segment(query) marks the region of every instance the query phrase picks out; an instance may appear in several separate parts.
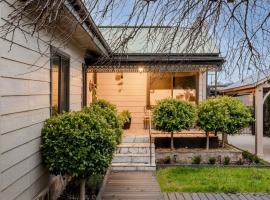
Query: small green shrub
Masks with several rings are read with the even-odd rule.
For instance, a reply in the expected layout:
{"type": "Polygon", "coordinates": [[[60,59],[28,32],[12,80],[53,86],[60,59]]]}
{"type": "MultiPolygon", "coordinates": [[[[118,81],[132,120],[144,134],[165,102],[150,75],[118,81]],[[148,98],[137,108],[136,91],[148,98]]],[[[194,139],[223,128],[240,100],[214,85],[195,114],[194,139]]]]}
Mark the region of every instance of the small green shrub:
{"type": "Polygon", "coordinates": [[[123,111],[119,113],[118,117],[122,124],[129,123],[130,123],[131,117],[131,113],[127,110],[123,110],[123,111]]]}
{"type": "Polygon", "coordinates": [[[214,157],[209,157],[208,163],[212,165],[214,165],[216,162],[216,158],[214,157]]]}
{"type": "Polygon", "coordinates": [[[259,157],[255,155],[254,158],[254,162],[257,164],[261,163],[260,162],[260,158],[259,157]]]}
{"type": "Polygon", "coordinates": [[[109,101],[102,99],[101,99],[94,101],[92,104],[92,105],[101,107],[101,108],[105,109],[109,109],[115,112],[116,113],[117,111],[116,106],[109,102],[109,101]]]}
{"type": "Polygon", "coordinates": [[[240,158],[236,163],[238,165],[243,165],[244,163],[243,159],[240,158]]]}
{"type": "Polygon", "coordinates": [[[123,131],[122,128],[122,123],[119,119],[116,111],[111,109],[113,107],[109,106],[103,106],[108,104],[102,104],[94,103],[87,107],[83,108],[82,112],[87,113],[94,113],[99,116],[104,118],[108,124],[110,129],[113,130],[110,132],[114,135],[117,142],[119,144],[121,141],[123,131]]]}
{"type": "Polygon", "coordinates": [[[230,163],[230,157],[226,156],[224,159],[224,165],[229,165],[230,163]]]}
{"type": "Polygon", "coordinates": [[[180,131],[191,128],[194,124],[196,119],[196,110],[193,104],[192,104],[188,102],[170,98],[168,98],[158,102],[153,111],[153,121],[154,127],[158,130],[171,133],[171,149],[173,149],[173,132],[178,131],[180,131]]]}
{"type": "Polygon", "coordinates": [[[258,157],[256,156],[251,153],[247,151],[243,151],[242,153],[243,159],[249,162],[250,163],[256,162],[255,161],[255,157],[258,157]]]}
{"type": "Polygon", "coordinates": [[[201,156],[200,155],[198,156],[194,156],[192,160],[192,164],[200,164],[201,162],[201,156]]]}

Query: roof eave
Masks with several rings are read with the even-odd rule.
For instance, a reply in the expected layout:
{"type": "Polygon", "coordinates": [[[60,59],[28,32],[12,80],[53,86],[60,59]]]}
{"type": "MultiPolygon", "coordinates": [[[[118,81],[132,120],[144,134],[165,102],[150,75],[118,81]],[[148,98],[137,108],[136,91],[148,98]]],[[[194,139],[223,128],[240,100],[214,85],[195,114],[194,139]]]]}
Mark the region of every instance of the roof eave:
{"type": "Polygon", "coordinates": [[[65,4],[67,8],[70,12],[75,18],[78,22],[83,19],[82,18],[80,15],[76,6],[79,6],[79,11],[81,11],[85,12],[85,13],[87,17],[86,17],[81,25],[83,29],[87,32],[90,37],[95,43],[102,53],[107,56],[111,54],[111,49],[110,47],[103,36],[99,30],[97,26],[93,20],[85,6],[81,0],[68,0],[68,3],[65,4]]]}

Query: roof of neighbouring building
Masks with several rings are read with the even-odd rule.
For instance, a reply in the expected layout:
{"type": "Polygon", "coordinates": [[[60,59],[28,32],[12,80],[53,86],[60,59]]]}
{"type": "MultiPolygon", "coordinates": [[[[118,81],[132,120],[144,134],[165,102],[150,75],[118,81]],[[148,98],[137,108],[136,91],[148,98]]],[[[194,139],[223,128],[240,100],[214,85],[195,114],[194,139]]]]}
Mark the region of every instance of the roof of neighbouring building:
{"type": "Polygon", "coordinates": [[[255,73],[255,74],[248,77],[240,81],[238,81],[222,89],[223,92],[244,87],[255,87],[255,86],[265,82],[270,79],[270,70],[264,70],[266,71],[262,71],[255,73]]]}
{"type": "Polygon", "coordinates": [[[100,26],[99,29],[114,53],[137,54],[219,54],[219,50],[208,36],[207,33],[201,35],[196,37],[194,47],[189,44],[192,29],[186,28],[173,27],[165,26],[152,26],[132,27],[110,26],[100,26]],[[127,41],[124,48],[117,48],[120,41],[127,41]]]}

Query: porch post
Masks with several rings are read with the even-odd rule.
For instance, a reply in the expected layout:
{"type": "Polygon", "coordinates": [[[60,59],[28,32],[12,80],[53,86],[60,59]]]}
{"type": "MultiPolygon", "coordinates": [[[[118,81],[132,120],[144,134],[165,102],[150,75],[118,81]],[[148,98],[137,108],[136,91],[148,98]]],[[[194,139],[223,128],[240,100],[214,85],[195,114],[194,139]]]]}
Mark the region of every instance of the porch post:
{"type": "Polygon", "coordinates": [[[255,116],[256,120],[255,125],[255,151],[256,155],[261,156],[263,155],[263,88],[262,86],[258,86],[255,90],[255,116]]]}
{"type": "Polygon", "coordinates": [[[198,92],[197,90],[198,94],[199,102],[200,102],[205,99],[206,99],[207,95],[206,92],[207,94],[207,83],[206,72],[201,72],[203,71],[199,72],[199,77],[198,92]]]}

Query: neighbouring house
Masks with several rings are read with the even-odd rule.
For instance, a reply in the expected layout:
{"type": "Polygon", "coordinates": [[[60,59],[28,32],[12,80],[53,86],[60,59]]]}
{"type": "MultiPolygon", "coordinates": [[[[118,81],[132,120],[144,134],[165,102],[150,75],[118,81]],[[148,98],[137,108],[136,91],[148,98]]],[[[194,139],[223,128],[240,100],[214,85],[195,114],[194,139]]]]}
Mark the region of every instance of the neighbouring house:
{"type": "MultiPolygon", "coordinates": [[[[177,31],[175,27],[164,27],[160,26],[154,27],[144,26],[137,30],[136,27],[122,27],[117,26],[113,27],[100,27],[100,30],[109,45],[113,46],[119,40],[124,40],[129,37],[133,31],[137,34],[127,42],[124,53],[118,48],[113,56],[109,61],[93,65],[90,63],[88,67],[88,79],[96,88],[95,94],[98,99],[105,99],[111,102],[117,106],[119,110],[130,110],[132,118],[131,130],[137,129],[141,130],[144,128],[146,117],[148,114],[148,109],[155,105],[158,100],[171,97],[197,103],[207,98],[207,71],[212,70],[220,70],[224,60],[220,55],[219,51],[212,42],[206,35],[201,36],[196,50],[186,52],[185,49],[189,45],[185,40],[190,30],[183,28],[177,31]],[[163,43],[164,38],[171,37],[176,32],[172,45],[163,43]],[[154,40],[149,40],[149,33],[154,35],[154,40]]],[[[88,101],[91,101],[92,90],[88,95],[88,101]]]]}
{"type": "MultiPolygon", "coordinates": [[[[42,195],[45,196],[48,190],[49,182],[54,185],[55,193],[63,186],[56,176],[50,179],[48,172],[42,164],[40,152],[41,129],[44,121],[48,118],[55,112],[74,110],[80,110],[85,103],[84,99],[83,84],[85,68],[85,58],[89,56],[106,56],[110,50],[104,39],[83,5],[80,1],[66,1],[71,3],[66,4],[65,8],[66,17],[70,20],[78,21],[76,29],[68,43],[62,48],[59,40],[54,40],[55,45],[45,42],[50,40],[46,33],[40,33],[39,38],[36,34],[32,36],[27,29],[23,34],[19,29],[15,32],[11,49],[12,32],[5,38],[1,38],[0,83],[1,90],[0,95],[0,199],[5,200],[22,199],[26,200],[37,199],[41,199],[42,195]]],[[[5,0],[0,2],[1,12],[1,24],[3,24],[8,15],[14,8],[11,0],[5,0]]],[[[64,20],[58,25],[59,31],[62,35],[67,25],[64,20]]]]}
{"type": "Polygon", "coordinates": [[[263,154],[263,136],[270,136],[270,77],[270,70],[266,71],[262,71],[258,72],[253,75],[219,90],[220,94],[232,96],[239,98],[246,105],[252,108],[256,120],[255,125],[243,131],[246,133],[251,133],[255,134],[255,151],[257,155],[262,156],[263,154]]]}

